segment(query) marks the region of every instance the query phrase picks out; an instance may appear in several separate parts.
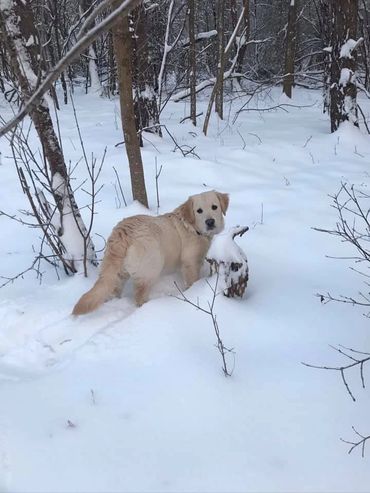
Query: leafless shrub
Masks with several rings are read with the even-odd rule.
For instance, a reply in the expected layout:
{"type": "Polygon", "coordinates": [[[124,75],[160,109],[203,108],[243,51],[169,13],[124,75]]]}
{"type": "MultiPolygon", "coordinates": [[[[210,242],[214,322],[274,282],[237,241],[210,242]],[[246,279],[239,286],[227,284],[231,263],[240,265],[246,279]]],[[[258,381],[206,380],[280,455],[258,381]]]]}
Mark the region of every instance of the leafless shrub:
{"type": "MultiPolygon", "coordinates": [[[[0,287],[1,288],[16,281],[17,279],[22,278],[29,272],[35,272],[37,278],[41,283],[43,275],[41,268],[41,262],[44,260],[48,262],[56,268],[57,275],[58,275],[57,266],[55,259],[55,255],[47,255],[43,253],[43,245],[40,246],[40,251],[34,259],[29,267],[26,268],[22,271],[13,276],[0,276],[1,282],[0,287]]],[[[0,212],[0,215],[2,215],[2,212],[0,212]]]]}
{"type": "Polygon", "coordinates": [[[88,160],[85,147],[80,128],[76,111],[72,94],[70,94],[76,126],[77,128],[81,149],[83,153],[83,158],[88,176],[88,180],[86,179],[81,186],[81,190],[88,195],[90,202],[86,206],[90,213],[90,217],[85,230],[80,227],[80,223],[76,220],[77,225],[83,240],[84,249],[83,254],[83,264],[85,277],[87,277],[87,258],[88,250],[95,214],[95,209],[97,202],[97,197],[104,185],[97,187],[99,176],[100,176],[105,159],[107,149],[105,148],[99,164],[97,164],[97,160],[92,153],[91,157],[91,161],[88,160]],[[89,190],[84,186],[87,181],[89,184],[89,190]]]}
{"type": "MultiPolygon", "coordinates": [[[[338,212],[338,220],[336,224],[336,228],[331,230],[319,228],[313,228],[317,231],[326,233],[340,238],[341,242],[346,243],[350,243],[354,248],[355,254],[350,256],[342,257],[330,257],[333,258],[339,258],[347,260],[352,260],[356,266],[362,267],[362,271],[357,267],[350,267],[365,278],[365,286],[368,288],[370,284],[368,280],[370,276],[366,271],[370,268],[370,252],[369,248],[370,236],[370,206],[365,203],[370,200],[370,195],[363,191],[356,190],[354,186],[342,183],[339,192],[331,197],[333,201],[332,207],[338,212]]],[[[342,295],[338,296],[333,296],[329,293],[324,294],[318,293],[317,295],[324,304],[330,301],[336,301],[361,306],[370,307],[370,293],[366,292],[360,291],[358,297],[346,296],[342,295]]]]}
{"type": "MultiPolygon", "coordinates": [[[[345,257],[333,257],[351,260],[362,269],[351,267],[354,271],[365,277],[365,284],[368,289],[370,275],[363,270],[369,269],[370,255],[369,245],[370,239],[370,208],[367,201],[370,199],[370,195],[347,184],[342,182],[339,192],[331,197],[333,201],[332,207],[337,211],[338,219],[335,229],[330,230],[319,228],[313,228],[317,231],[339,237],[342,242],[348,243],[353,247],[355,252],[353,256],[345,257]]],[[[362,388],[365,389],[364,366],[370,362],[370,353],[339,345],[330,347],[346,359],[345,363],[335,366],[302,363],[309,367],[339,372],[344,385],[352,401],[357,401],[347,379],[348,373],[354,369],[358,370],[362,388]]],[[[333,301],[368,307],[370,306],[370,293],[360,291],[358,297],[346,296],[333,296],[329,293],[325,294],[317,294],[323,304],[333,301]]],[[[365,445],[370,436],[363,436],[353,426],[352,428],[358,438],[357,442],[340,439],[351,446],[348,453],[360,446],[363,458],[365,453],[365,445]]]]}
{"type": "MultiPolygon", "coordinates": [[[[89,210],[90,215],[86,230],[82,230],[79,226],[79,221],[75,220],[83,240],[83,247],[82,258],[70,259],[65,255],[66,250],[59,234],[57,217],[58,209],[53,199],[53,190],[52,177],[43,152],[33,152],[29,142],[29,129],[25,132],[22,126],[18,126],[8,139],[22,190],[26,196],[31,210],[20,210],[21,216],[9,214],[5,211],[0,211],[0,215],[5,216],[25,226],[39,229],[41,233],[41,241],[38,252],[30,266],[14,276],[6,277],[2,276],[4,283],[0,285],[2,287],[24,276],[27,272],[34,271],[41,282],[42,278],[41,262],[45,261],[54,266],[58,276],[58,268],[61,264],[67,276],[76,273],[75,260],[83,262],[85,276],[87,273],[88,252],[91,232],[96,211],[97,196],[102,187],[98,187],[97,183],[104,163],[106,149],[99,164],[93,154],[90,162],[87,157],[76,114],[75,115],[76,121],[83,157],[88,177],[73,190],[69,187],[72,194],[79,188],[89,196],[89,203],[83,207],[89,210]],[[44,251],[47,246],[49,251],[44,251]]],[[[74,166],[69,166],[69,179],[71,183],[73,173],[80,162],[79,160],[74,166]]]]}
{"type": "MultiPolygon", "coordinates": [[[[57,206],[51,202],[52,192],[52,178],[43,154],[36,155],[31,148],[28,141],[28,134],[25,135],[22,129],[17,129],[9,140],[13,158],[22,190],[26,196],[32,211],[19,211],[28,218],[31,217],[31,222],[13,216],[12,218],[30,227],[36,227],[42,230],[42,244],[47,243],[51,251],[55,261],[62,264],[66,274],[74,274],[76,271],[73,261],[69,261],[64,255],[65,251],[64,246],[59,237],[54,218],[57,213],[57,206]]],[[[41,252],[37,257],[41,258],[41,252]]],[[[3,211],[2,215],[6,215],[3,211]]],[[[32,266],[29,270],[33,270],[32,266]]]]}
{"type": "Polygon", "coordinates": [[[213,287],[208,281],[206,281],[212,293],[212,297],[211,301],[208,301],[208,309],[200,306],[199,302],[195,303],[188,298],[176,283],[175,284],[180,296],[176,296],[176,298],[190,305],[210,317],[212,322],[217,341],[215,345],[219,352],[221,356],[222,362],[222,370],[225,377],[229,377],[233,374],[235,363],[235,352],[233,348],[228,348],[225,346],[221,337],[220,330],[218,325],[217,316],[214,309],[215,307],[216,296],[218,295],[217,287],[218,287],[219,276],[217,273],[215,285],[213,287]],[[233,364],[231,369],[229,366],[227,360],[227,355],[230,354],[233,356],[233,364]]]}

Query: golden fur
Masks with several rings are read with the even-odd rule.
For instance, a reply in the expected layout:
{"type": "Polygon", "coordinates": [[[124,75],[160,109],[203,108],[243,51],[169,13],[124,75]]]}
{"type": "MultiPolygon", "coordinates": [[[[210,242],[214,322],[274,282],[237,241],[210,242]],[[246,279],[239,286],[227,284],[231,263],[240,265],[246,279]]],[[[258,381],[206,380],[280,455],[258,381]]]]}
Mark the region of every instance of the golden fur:
{"type": "Polygon", "coordinates": [[[138,306],[146,302],[152,286],[163,272],[170,272],[180,268],[187,288],[199,279],[201,266],[210,244],[212,236],[222,230],[224,226],[223,216],[228,208],[229,198],[227,194],[211,191],[189,197],[187,201],[170,213],[155,217],[143,215],[138,215],[122,220],[113,230],[108,240],[98,279],[92,289],[83,295],[73,309],[73,315],[80,315],[93,311],[110,298],[114,296],[120,296],[124,282],[131,277],[134,283],[135,301],[138,306]]]}

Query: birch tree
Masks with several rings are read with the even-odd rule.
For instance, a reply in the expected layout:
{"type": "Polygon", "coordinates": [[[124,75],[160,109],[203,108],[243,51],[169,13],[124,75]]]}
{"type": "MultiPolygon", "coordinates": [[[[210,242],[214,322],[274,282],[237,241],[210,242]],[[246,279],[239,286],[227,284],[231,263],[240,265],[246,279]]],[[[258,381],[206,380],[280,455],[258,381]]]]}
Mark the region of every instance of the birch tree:
{"type": "MultiPolygon", "coordinates": [[[[30,112],[30,116],[40,140],[45,158],[50,169],[52,181],[51,190],[57,208],[52,218],[61,246],[62,253],[68,273],[77,272],[79,261],[83,261],[84,251],[87,245],[86,257],[91,263],[96,263],[96,257],[93,243],[90,237],[85,244],[84,239],[87,235],[87,231],[80,214],[69,180],[67,169],[61,147],[55,131],[46,97],[42,97],[38,105],[33,107],[30,112]]],[[[41,67],[42,49],[37,34],[30,0],[9,0],[0,2],[0,21],[2,36],[4,40],[12,69],[23,101],[28,100],[36,88],[41,67]]]]}

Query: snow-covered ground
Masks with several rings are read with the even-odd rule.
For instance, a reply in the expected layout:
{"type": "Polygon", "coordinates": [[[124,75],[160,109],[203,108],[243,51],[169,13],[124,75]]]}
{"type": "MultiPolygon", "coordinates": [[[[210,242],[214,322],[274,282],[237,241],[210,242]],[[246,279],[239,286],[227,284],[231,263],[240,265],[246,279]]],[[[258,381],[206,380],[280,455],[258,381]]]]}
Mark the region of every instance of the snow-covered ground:
{"type": "MultiPolygon", "coordinates": [[[[217,297],[215,311],[225,345],[235,349],[235,366],[232,378],[224,378],[210,318],[175,297],[174,276],[163,278],[152,294],[152,300],[136,310],[129,288],[123,299],[108,302],[96,312],[74,320],[69,313],[79,296],[91,286],[97,272],[58,280],[52,268],[44,264],[41,285],[32,271],[0,291],[0,492],[159,492],[222,492],[251,491],[291,492],[368,491],[370,483],[369,455],[362,460],[359,450],[347,455],[348,446],[339,440],[355,438],[351,426],[365,434],[370,434],[369,391],[363,390],[357,372],[349,380],[358,401],[352,403],[338,373],[305,368],[300,362],[334,365],[341,359],[328,345],[337,343],[369,352],[369,320],[362,315],[362,310],[338,303],[320,304],[316,292],[353,295],[361,289],[362,278],[349,268],[349,261],[327,259],[326,255],[346,255],[351,251],[333,237],[314,231],[312,227],[332,228],[337,220],[328,195],[337,191],[342,180],[369,189],[370,137],[345,125],[331,136],[327,116],[322,114],[320,92],[297,91],[293,103],[309,107],[263,112],[242,112],[234,125],[230,124],[242,100],[226,105],[226,121],[213,121],[207,138],[189,123],[177,123],[190,112],[187,103],[169,103],[162,119],[179,144],[194,147],[195,155],[182,156],[166,133],[163,138],[145,134],[144,158],[146,179],[152,213],[156,213],[155,165],[164,167],[159,179],[160,212],[169,211],[192,194],[213,188],[231,194],[226,226],[249,225],[251,230],[237,241],[247,253],[251,278],[243,301],[217,297]]],[[[79,94],[75,102],[87,152],[100,158],[106,145],[107,156],[99,184],[103,184],[93,232],[107,237],[118,220],[143,210],[131,201],[127,164],[123,146],[114,147],[122,140],[118,102],[79,94]],[[113,166],[118,170],[129,205],[117,207],[113,166]]],[[[38,242],[38,233],[1,216],[0,276],[12,276],[31,265],[38,242]]],[[[28,206],[19,186],[7,143],[0,141],[0,208],[11,215],[28,206]]],[[[65,155],[74,163],[82,156],[71,106],[59,112],[65,155]]],[[[213,294],[204,279],[199,281],[185,295],[205,305],[213,294]]],[[[251,108],[276,105],[281,91],[277,90],[249,104],[251,108]]],[[[76,185],[87,175],[82,164],[75,170],[76,185]]],[[[78,204],[87,203],[87,196],[79,189],[78,204]]],[[[11,116],[7,106],[1,102],[2,117],[11,116]]],[[[95,234],[97,248],[103,247],[103,240],[95,234]]],[[[38,145],[31,134],[33,149],[38,145]]]]}

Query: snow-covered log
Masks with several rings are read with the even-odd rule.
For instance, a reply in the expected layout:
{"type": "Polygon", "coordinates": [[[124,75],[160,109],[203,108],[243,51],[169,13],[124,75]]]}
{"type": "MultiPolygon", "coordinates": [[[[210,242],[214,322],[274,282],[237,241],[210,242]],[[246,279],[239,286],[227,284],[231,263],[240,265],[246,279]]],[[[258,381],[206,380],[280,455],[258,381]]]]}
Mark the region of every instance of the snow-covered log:
{"type": "Polygon", "coordinates": [[[236,236],[241,236],[250,229],[246,227],[236,226],[223,233],[216,235],[213,239],[209,250],[206,259],[210,266],[210,274],[218,274],[219,277],[218,284],[226,297],[243,297],[249,278],[249,272],[248,263],[246,255],[239,245],[234,241],[236,236]]]}

